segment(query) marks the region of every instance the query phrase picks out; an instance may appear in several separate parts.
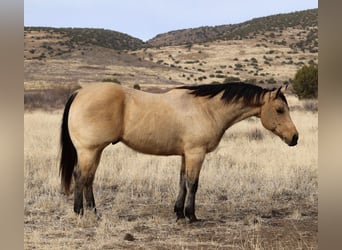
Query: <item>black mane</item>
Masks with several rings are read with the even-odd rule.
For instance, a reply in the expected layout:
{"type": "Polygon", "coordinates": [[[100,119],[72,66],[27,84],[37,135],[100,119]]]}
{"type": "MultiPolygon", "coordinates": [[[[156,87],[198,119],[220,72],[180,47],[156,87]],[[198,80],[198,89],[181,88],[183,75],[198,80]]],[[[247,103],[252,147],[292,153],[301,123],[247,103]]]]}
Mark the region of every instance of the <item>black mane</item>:
{"type": "MultiPolygon", "coordinates": [[[[180,89],[187,89],[192,91],[189,93],[197,97],[198,96],[211,98],[215,96],[224,91],[223,95],[222,95],[221,99],[227,103],[233,102],[235,100],[242,98],[245,103],[249,105],[259,105],[264,95],[268,92],[275,90],[276,89],[265,89],[258,86],[246,83],[240,82],[231,82],[233,83],[217,84],[211,84],[199,85],[187,86],[177,87],[180,89]]],[[[279,97],[287,103],[284,95],[280,93],[279,97]]]]}

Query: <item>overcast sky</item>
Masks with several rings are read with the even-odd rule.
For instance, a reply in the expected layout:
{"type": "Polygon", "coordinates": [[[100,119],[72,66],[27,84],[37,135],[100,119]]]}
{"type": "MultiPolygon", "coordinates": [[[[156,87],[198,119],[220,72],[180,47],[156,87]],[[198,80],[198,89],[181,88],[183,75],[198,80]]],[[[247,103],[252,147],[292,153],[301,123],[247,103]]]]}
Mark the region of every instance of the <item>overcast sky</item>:
{"type": "Polygon", "coordinates": [[[141,39],[145,41],[152,38],[158,34],[167,32],[173,30],[198,27],[240,23],[254,18],[283,13],[318,8],[318,0],[203,0],[170,0],[168,1],[156,0],[53,0],[24,0],[24,26],[68,27],[95,28],[103,28],[122,32],[141,39]]]}

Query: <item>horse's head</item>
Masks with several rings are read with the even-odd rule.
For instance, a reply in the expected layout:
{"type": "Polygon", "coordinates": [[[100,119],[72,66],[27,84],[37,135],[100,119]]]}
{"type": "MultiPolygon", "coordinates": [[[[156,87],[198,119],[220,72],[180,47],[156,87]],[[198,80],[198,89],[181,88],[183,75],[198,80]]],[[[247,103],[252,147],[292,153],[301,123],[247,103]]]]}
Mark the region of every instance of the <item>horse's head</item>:
{"type": "Polygon", "coordinates": [[[281,87],[277,89],[268,93],[264,97],[264,103],[261,108],[261,112],[260,117],[262,123],[264,127],[280,137],[280,138],[290,146],[296,146],[298,139],[298,132],[296,128],[291,119],[289,112],[289,108],[285,97],[283,93],[286,87],[281,87]]]}

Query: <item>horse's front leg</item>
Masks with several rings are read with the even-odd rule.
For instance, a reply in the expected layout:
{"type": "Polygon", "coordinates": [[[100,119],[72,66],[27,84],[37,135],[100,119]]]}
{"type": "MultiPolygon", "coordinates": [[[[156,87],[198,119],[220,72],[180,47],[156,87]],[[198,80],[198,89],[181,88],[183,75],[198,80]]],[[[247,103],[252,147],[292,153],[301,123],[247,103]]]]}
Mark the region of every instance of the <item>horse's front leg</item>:
{"type": "Polygon", "coordinates": [[[177,220],[185,218],[184,211],[184,204],[186,196],[187,191],[186,189],[185,170],[185,158],[186,157],[182,156],[182,161],[180,173],[179,192],[174,208],[174,212],[176,213],[177,219],[177,220]]]}
{"type": "Polygon", "coordinates": [[[194,222],[198,220],[195,214],[195,201],[196,193],[198,188],[199,176],[201,168],[205,155],[205,151],[200,149],[196,149],[186,153],[185,158],[185,174],[186,194],[185,205],[184,210],[185,216],[189,218],[190,222],[194,222]]]}

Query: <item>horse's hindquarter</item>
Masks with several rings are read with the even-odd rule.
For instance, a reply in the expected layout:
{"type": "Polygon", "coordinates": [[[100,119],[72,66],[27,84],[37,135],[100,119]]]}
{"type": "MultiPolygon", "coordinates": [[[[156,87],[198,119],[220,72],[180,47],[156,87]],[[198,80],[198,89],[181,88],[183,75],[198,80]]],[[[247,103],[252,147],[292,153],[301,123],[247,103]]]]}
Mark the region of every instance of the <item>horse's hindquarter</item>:
{"type": "Polygon", "coordinates": [[[69,131],[74,144],[79,147],[102,147],[119,138],[122,132],[124,105],[125,94],[122,87],[116,84],[98,84],[81,89],[78,93],[70,109],[69,116],[69,131]]]}

